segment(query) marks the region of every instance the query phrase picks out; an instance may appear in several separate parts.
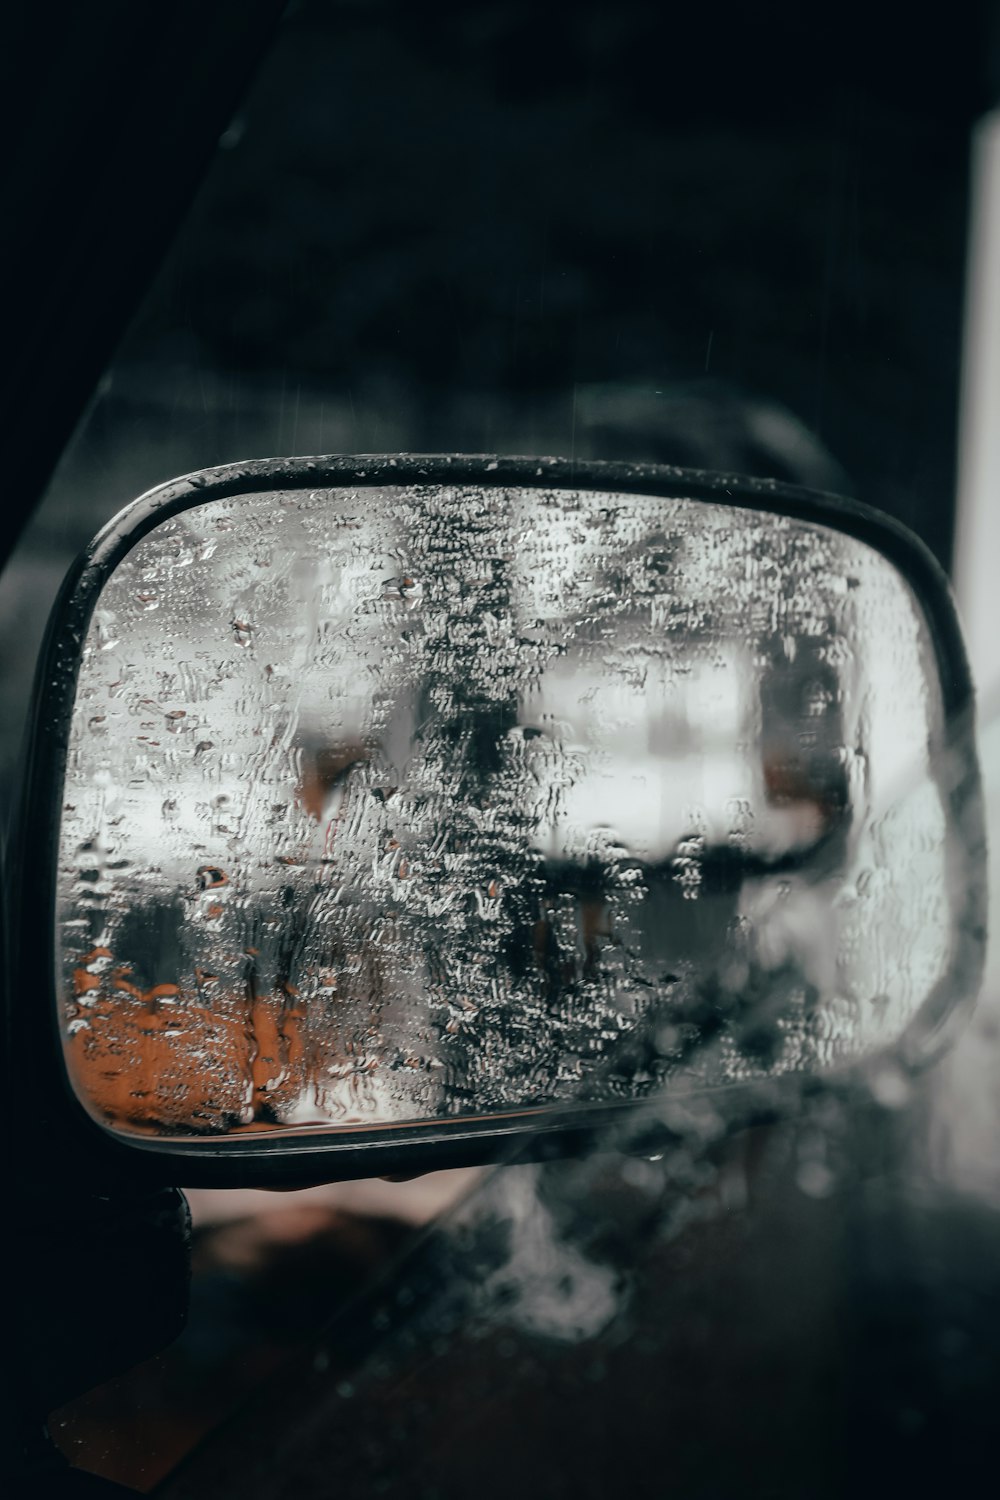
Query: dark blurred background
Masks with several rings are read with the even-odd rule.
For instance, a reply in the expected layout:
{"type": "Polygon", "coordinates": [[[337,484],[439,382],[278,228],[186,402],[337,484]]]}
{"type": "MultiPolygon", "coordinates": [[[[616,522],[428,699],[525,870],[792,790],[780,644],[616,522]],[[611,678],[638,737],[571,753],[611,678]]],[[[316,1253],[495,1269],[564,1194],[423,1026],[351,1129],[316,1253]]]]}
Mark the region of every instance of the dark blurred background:
{"type": "MultiPolygon", "coordinates": [[[[636,388],[641,398],[633,415],[610,403],[602,424],[630,429],[586,446],[710,460],[697,417],[676,415],[681,404],[738,395],[783,406],[840,462],[856,489],[922,531],[945,560],[949,550],[970,126],[984,98],[982,37],[959,10],[933,25],[876,6],[754,6],[504,0],[504,4],[300,4],[246,107],[223,137],[224,153],[126,348],[131,359],[162,358],[167,347],[197,363],[285,380],[285,440],[296,446],[295,394],[321,386],[431,447],[487,450],[516,438],[578,447],[595,417],[595,387],[636,388]]],[[[732,414],[717,419],[724,460],[732,414]]]]}

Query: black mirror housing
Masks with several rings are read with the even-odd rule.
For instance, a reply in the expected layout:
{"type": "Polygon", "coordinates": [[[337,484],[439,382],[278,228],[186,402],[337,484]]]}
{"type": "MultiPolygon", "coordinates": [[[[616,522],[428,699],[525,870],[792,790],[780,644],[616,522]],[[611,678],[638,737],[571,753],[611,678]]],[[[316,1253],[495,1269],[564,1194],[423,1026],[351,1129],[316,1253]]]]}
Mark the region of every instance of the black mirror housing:
{"type": "MultiPolygon", "coordinates": [[[[11,919],[15,1114],[30,1149],[116,1178],[228,1185],[292,1185],[614,1145],[650,1150],[695,1097],[719,1099],[734,1123],[775,1111],[821,1078],[854,1076],[890,1054],[911,1068],[935,1053],[976,996],[984,943],[985,852],[969,670],[947,581],[926,549],[902,527],[863,505],[770,482],[653,466],[484,457],[397,455],[255,462],[192,474],[142,496],[105,529],[71,572],[54,610],[40,664],[17,837],[23,880],[11,919]],[[881,988],[858,1004],[899,1017],[852,1041],[843,1006],[867,980],[842,926],[830,967],[812,952],[829,913],[903,874],[904,855],[870,855],[897,814],[871,799],[867,734],[877,697],[877,617],[859,604],[832,646],[826,618],[852,590],[868,598],[853,560],[867,558],[910,602],[934,705],[914,754],[940,816],[937,956],[900,936],[913,972],[898,1003],[881,988]],[[157,534],[181,557],[171,524],[204,524],[218,506],[219,537],[241,535],[267,581],[246,583],[243,553],[220,562],[213,534],[195,559],[221,585],[217,613],[233,663],[190,712],[143,677],[163,635],[164,672],[175,672],[167,641],[204,629],[151,582],[108,593],[157,534]],[[110,761],[80,762],[106,728],[105,699],[126,694],[136,712],[117,721],[158,788],[153,831],[138,854],[158,891],[155,915],[135,916],[135,890],[112,867],[136,866],[136,845],[95,856],[84,803],[110,761]],[[309,626],[308,640],[347,631],[334,649],[337,680],[310,667],[264,658],[267,633],[231,601],[264,596],[280,569],[288,621],[311,599],[342,600],[309,626]],[[269,700],[282,775],[247,773],[252,740],[225,742],[232,705],[298,670],[269,700]],[[269,552],[273,513],[331,515],[333,572],[315,571],[326,542],[269,552]],[[398,528],[361,569],[362,544],[341,542],[383,495],[398,528]],[[136,684],[95,676],[85,662],[112,661],[135,641],[136,684]],[[208,805],[202,781],[222,808],[240,785],[241,827],[191,809],[208,805]],[[173,1038],[184,1034],[212,1075],[178,1071],[173,1038]],[[145,965],[166,923],[176,979],[145,965]],[[320,904],[327,924],[322,952],[294,914],[320,904]],[[351,651],[374,653],[369,696],[356,689],[351,651]],[[419,575],[407,569],[422,525],[438,538],[419,575]],[[434,758],[447,794],[430,807],[426,767],[434,758]],[[691,811],[712,765],[722,791],[691,811]],[[197,766],[179,799],[162,779],[197,766]],[[506,843],[471,834],[506,818],[506,843]],[[264,833],[264,803],[293,840],[264,833]],[[798,926],[773,915],[792,889],[798,926]],[[514,995],[531,1021],[505,1030],[514,995]],[[137,1083],[142,1048],[163,1060],[137,1083]],[[336,591],[354,566],[350,610],[336,591]],[[489,649],[462,656],[471,630],[489,649]],[[405,729],[384,702],[407,703],[405,729]],[[449,879],[468,904],[459,922],[449,879]],[[324,836],[301,855],[312,826],[324,836]]],[[[128,828],[150,801],[145,790],[125,795],[115,815],[128,828]]],[[[871,910],[900,911],[899,893],[871,910]]],[[[251,710],[241,732],[260,737],[251,710]]]]}

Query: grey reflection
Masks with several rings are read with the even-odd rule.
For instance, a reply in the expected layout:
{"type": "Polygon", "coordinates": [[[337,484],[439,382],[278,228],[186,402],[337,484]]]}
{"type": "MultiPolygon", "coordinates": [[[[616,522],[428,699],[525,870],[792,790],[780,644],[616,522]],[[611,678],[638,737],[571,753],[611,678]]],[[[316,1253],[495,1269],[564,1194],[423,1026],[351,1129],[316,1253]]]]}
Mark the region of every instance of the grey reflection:
{"type": "Polygon", "coordinates": [[[369,1124],[651,1095],[679,1078],[709,1084],[835,1066],[896,1039],[947,967],[950,939],[944,813],[927,758],[942,729],[938,684],[923,619],[900,576],[867,546],[817,526],[688,501],[619,495],[425,488],[248,496],[209,503],[163,524],[133,549],[104,590],[85,647],[67,776],[58,891],[59,971],[70,1073],[93,1110],[122,1129],[186,1132],[369,1124]]]}

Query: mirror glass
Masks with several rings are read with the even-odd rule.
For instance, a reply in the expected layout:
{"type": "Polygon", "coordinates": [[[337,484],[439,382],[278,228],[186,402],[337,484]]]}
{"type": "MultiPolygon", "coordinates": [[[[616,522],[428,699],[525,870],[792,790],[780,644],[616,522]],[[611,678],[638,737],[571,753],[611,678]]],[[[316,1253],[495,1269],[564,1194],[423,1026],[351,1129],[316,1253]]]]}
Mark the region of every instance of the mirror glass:
{"type": "Polygon", "coordinates": [[[161,523],[134,546],[104,586],[83,647],[64,791],[57,883],[57,979],[68,1073],[90,1111],[113,1130],[165,1137],[366,1128],[641,1098],[660,1091],[835,1069],[895,1042],[948,968],[952,938],[945,808],[929,759],[943,729],[939,680],[923,614],[900,574],[869,546],[821,525],[699,501],[564,490],[432,485],[254,493],[209,501],[161,523]]]}

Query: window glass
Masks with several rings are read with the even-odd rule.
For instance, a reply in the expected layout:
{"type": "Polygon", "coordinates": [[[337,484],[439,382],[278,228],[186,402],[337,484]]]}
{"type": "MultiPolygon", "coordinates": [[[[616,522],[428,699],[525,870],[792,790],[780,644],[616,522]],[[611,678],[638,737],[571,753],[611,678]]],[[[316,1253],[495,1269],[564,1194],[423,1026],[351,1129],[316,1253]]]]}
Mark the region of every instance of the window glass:
{"type": "MultiPolygon", "coordinates": [[[[251,457],[331,452],[468,451],[650,460],[772,477],[858,496],[906,522],[947,565],[951,551],[970,130],[982,102],[985,43],[974,7],[955,7],[933,27],[890,6],[681,8],[647,0],[407,4],[407,0],[304,0],[291,5],[243,106],[220,139],[212,168],[0,587],[0,780],[9,805],[37,643],[62,573],[99,526],[142,490],[186,471],[251,457]]],[[[795,1118],[729,1137],[723,1111],[696,1107],[658,1160],[621,1152],[404,1184],[319,1189],[280,1208],[272,1197],[191,1193],[198,1225],[192,1324],[173,1352],[57,1415],[53,1433],[83,1466],[146,1487],[269,1375],[257,1403],[173,1480],[169,1495],[446,1495],[765,1494],[921,1493],[978,1475],[995,1415],[1000,1265],[998,976],[994,965],[978,1015],[946,1061],[924,1076],[880,1073],[860,1102],[824,1090],[795,1118]]],[[[996,720],[983,739],[997,837],[996,720]]]]}

